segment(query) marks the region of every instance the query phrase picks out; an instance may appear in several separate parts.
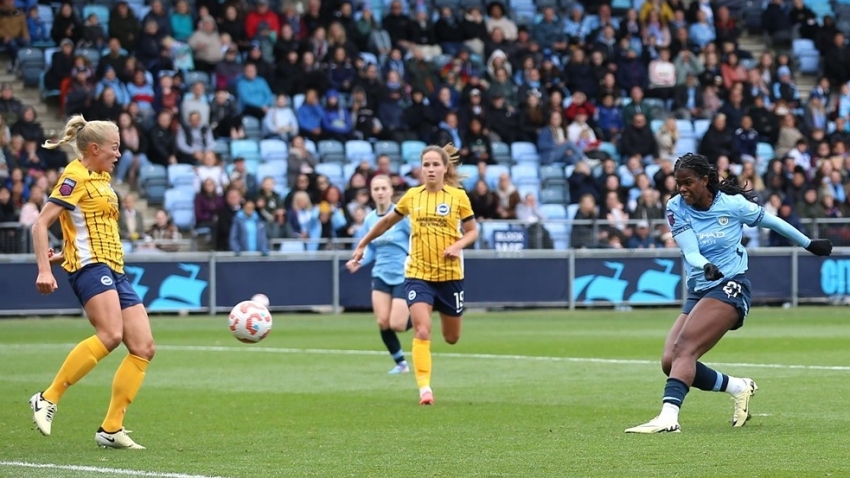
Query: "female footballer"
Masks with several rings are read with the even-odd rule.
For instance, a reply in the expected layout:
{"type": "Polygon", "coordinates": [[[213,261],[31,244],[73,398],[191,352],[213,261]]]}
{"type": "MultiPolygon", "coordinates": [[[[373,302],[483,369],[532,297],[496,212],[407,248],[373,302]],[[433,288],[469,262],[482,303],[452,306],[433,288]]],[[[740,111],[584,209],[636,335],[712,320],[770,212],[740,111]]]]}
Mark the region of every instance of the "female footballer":
{"type": "Polygon", "coordinates": [[[459,340],[464,306],[463,261],[462,251],[477,239],[478,231],[467,193],[459,186],[460,180],[455,165],[458,160],[457,149],[450,144],[443,148],[433,146],[425,147],[421,156],[422,185],[408,190],[390,214],[383,217],[362,239],[352,255],[352,261],[358,262],[362,259],[369,244],[407,216],[411,218],[410,256],[405,270],[405,287],[407,302],[415,331],[412,350],[414,368],[422,405],[433,405],[434,399],[431,387],[431,313],[435,308],[440,314],[443,337],[447,343],[454,344],[459,340]]]}
{"type": "MultiPolygon", "coordinates": [[[[372,304],[383,342],[396,364],[388,374],[409,373],[409,368],[396,333],[409,330],[411,326],[407,305],[405,301],[404,278],[404,269],[409,247],[411,229],[409,218],[403,218],[399,223],[393,226],[384,234],[372,241],[367,248],[362,261],[348,261],[346,265],[351,273],[357,272],[361,266],[374,262],[372,270],[372,304]]],[[[364,234],[382,218],[391,212],[395,206],[392,201],[393,187],[390,178],[384,174],[373,177],[370,185],[372,198],[377,208],[364,219],[364,225],[360,230],[364,234]]]]}
{"type": "Polygon", "coordinates": [[[727,332],[741,327],[750,307],[751,285],[745,274],[748,268],[748,253],[740,243],[744,225],[765,227],[778,232],[815,255],[828,257],[832,250],[831,241],[823,239],[812,240],[781,219],[768,213],[756,203],[748,190],[742,189],[735,181],[719,181],[717,172],[703,155],[687,154],[677,161],[674,170],[678,194],[668,201],[666,214],[673,235],[684,257],[688,271],[688,294],[682,312],[674,323],[667,337],[661,363],[663,372],[668,376],[663,396],[661,413],[647,423],[627,429],[626,433],[648,433],[679,432],[678,413],[687,393],[692,386],[704,391],[725,391],[734,399],[733,427],[742,427],[750,417],[748,402],[758,388],[752,379],[732,377],[711,369],[699,361],[727,332]]]}
{"type": "Polygon", "coordinates": [[[66,167],[32,229],[38,272],[36,287],[41,294],[50,294],[59,287],[49,266],[60,261],[69,275],[70,286],[78,298],[95,330],[95,334],[81,342],[70,352],[51,385],[30,399],[34,422],[42,434],[50,436],[53,418],[60,400],[69,387],[79,381],[123,341],[130,353],[118,368],[113,381],[111,401],[105,418],[95,435],[95,442],[102,447],[125,449],[145,449],[129,437],[123,427],[126,408],[133,400],[143,381],[147,367],[154,354],[154,343],[148,317],[142,302],[123,272],[123,252],[118,229],[119,206],[116,193],[110,187],[111,173],[121,156],[118,126],[108,121],[87,121],[81,116],[74,116],[67,123],[64,136],[58,143],[45,142],[44,148],[54,149],[64,144],[72,144],[81,155],[66,167]],[[64,241],[63,253],[50,254],[47,229],[58,219],[60,220],[64,241]]]}

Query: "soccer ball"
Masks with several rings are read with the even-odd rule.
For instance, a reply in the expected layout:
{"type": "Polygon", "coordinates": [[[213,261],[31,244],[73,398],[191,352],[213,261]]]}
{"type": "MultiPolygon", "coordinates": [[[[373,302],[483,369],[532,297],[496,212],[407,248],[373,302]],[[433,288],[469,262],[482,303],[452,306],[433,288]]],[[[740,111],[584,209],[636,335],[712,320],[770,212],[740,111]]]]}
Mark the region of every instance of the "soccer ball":
{"type": "Polygon", "coordinates": [[[245,343],[256,343],[261,341],[270,333],[272,326],[272,317],[269,311],[263,304],[251,300],[241,302],[232,309],[229,316],[229,326],[230,330],[236,339],[245,343]]]}
{"type": "Polygon", "coordinates": [[[267,308],[269,307],[270,303],[269,299],[265,294],[259,293],[254,295],[250,300],[258,303],[261,304],[267,308]]]}

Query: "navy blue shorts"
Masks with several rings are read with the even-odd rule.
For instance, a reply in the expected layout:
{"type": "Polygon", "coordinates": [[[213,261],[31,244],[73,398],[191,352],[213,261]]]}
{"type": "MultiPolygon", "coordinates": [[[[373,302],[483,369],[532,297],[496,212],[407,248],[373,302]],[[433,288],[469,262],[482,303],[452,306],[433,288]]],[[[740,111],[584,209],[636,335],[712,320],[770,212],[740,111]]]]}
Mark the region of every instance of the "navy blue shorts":
{"type": "Polygon", "coordinates": [[[406,279],[404,284],[407,295],[407,302],[408,306],[421,302],[429,304],[440,313],[447,316],[458,317],[462,316],[464,309],[464,285],[463,280],[436,282],[426,281],[418,279],[406,279]]]}
{"type": "Polygon", "coordinates": [[[405,299],[405,288],[404,283],[393,285],[388,284],[380,278],[373,277],[372,282],[372,290],[381,292],[386,293],[391,295],[393,299],[405,299]]]}
{"type": "Polygon", "coordinates": [[[125,275],[117,273],[105,264],[91,264],[69,275],[69,282],[81,305],[84,306],[93,297],[109,290],[116,290],[119,296],[120,306],[122,310],[141,303],[143,303],[125,275]]]}
{"type": "Polygon", "coordinates": [[[751,282],[742,274],[729,279],[724,278],[721,283],[714,287],[703,291],[697,292],[689,290],[682,312],[682,313],[689,314],[701,298],[711,298],[719,300],[735,307],[739,314],[739,322],[730,330],[735,330],[742,327],[751,305],[751,282]]]}

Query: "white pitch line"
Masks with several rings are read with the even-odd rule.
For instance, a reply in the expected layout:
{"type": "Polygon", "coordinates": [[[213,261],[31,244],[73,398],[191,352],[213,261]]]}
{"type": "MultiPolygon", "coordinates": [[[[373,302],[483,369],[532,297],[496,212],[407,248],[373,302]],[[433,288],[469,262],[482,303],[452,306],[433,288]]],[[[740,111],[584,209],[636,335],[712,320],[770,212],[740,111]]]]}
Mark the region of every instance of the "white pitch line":
{"type": "MultiPolygon", "coordinates": [[[[239,346],[203,346],[181,345],[158,345],[156,350],[165,351],[226,352],[278,353],[283,354],[383,356],[386,351],[340,349],[286,348],[264,347],[251,345],[239,346]]],[[[659,362],[655,360],[625,359],[613,359],[589,357],[570,357],[515,355],[437,352],[431,355],[438,357],[489,360],[504,360],[550,362],[573,363],[615,364],[624,365],[646,365],[657,366],[659,362]]],[[[720,367],[757,368],[768,369],[834,371],[845,372],[850,371],[850,366],[844,366],[754,363],[722,362],[704,362],[708,365],[720,367]]],[[[0,349],[9,348],[19,349],[36,348],[54,348],[62,347],[71,348],[77,344],[0,344],[0,349]]]]}
{"type": "Polygon", "coordinates": [[[160,478],[224,478],[213,476],[178,473],[158,472],[113,468],[73,465],[46,464],[15,461],[0,461],[0,466],[5,467],[10,467],[59,470],[78,472],[95,473],[114,475],[160,478]]]}

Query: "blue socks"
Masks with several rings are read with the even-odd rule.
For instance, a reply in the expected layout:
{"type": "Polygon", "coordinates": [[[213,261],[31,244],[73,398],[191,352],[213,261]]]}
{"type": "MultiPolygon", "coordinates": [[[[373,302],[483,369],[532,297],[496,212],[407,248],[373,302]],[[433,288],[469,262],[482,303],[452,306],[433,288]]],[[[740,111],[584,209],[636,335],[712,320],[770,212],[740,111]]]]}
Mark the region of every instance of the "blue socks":
{"type": "Polygon", "coordinates": [[[695,374],[692,386],[700,390],[707,391],[726,391],[729,380],[728,376],[710,368],[698,361],[696,364],[695,374]]]}
{"type": "Polygon", "coordinates": [[[662,401],[673,405],[680,408],[690,388],[683,382],[674,378],[668,378],[666,384],[662,401]]]}

